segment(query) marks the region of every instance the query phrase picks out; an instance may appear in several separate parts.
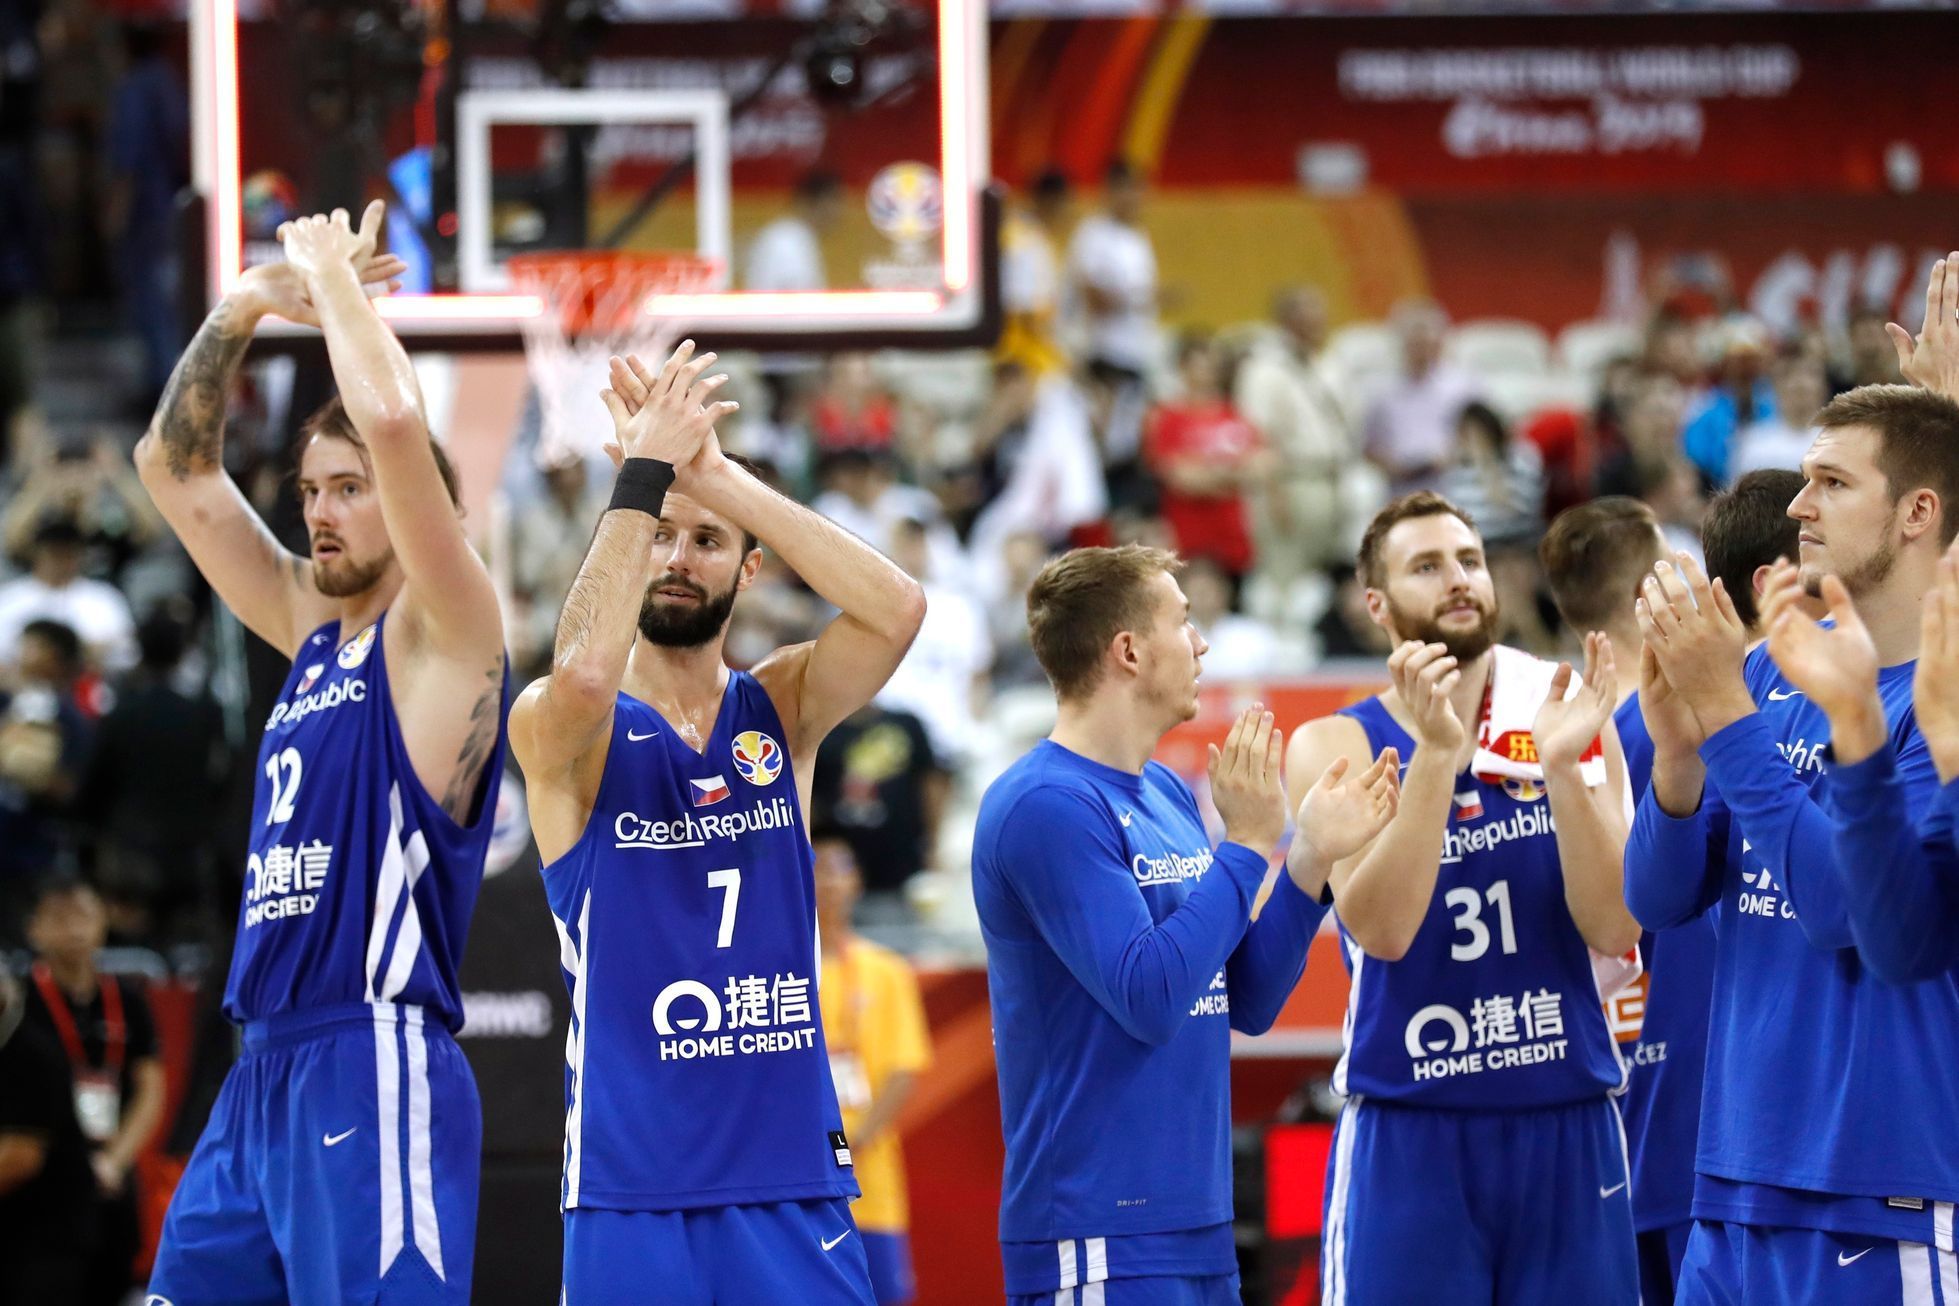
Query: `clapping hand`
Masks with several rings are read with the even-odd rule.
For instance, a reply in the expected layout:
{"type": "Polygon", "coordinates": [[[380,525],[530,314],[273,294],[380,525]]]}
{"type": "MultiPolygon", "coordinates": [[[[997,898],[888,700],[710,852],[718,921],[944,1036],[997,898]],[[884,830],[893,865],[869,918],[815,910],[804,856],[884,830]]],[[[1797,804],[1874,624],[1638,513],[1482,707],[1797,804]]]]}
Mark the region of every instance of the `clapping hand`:
{"type": "Polygon", "coordinates": [[[331,215],[314,215],[281,223],[276,235],[284,247],[287,262],[307,278],[315,278],[339,268],[359,268],[371,259],[378,245],[385,208],[383,201],[374,200],[365,208],[359,228],[353,228],[346,209],[335,209],[331,215]]]}
{"type": "Polygon", "coordinates": [[[1613,652],[1609,638],[1599,631],[1586,635],[1584,668],[1576,694],[1571,692],[1574,671],[1569,663],[1560,663],[1532,723],[1532,735],[1540,762],[1547,772],[1576,765],[1610,719],[1616,704],[1616,682],[1613,652]]]}
{"type": "Polygon", "coordinates": [[[1442,643],[1403,642],[1389,656],[1388,667],[1395,689],[1414,722],[1416,740],[1421,746],[1436,749],[1452,757],[1465,739],[1465,729],[1450,697],[1462,677],[1458,662],[1442,643]]]}
{"type": "MultiPolygon", "coordinates": [[[[287,243],[288,260],[259,264],[244,270],[233,293],[242,298],[254,316],[273,314],[292,322],[317,328],[320,324],[303,268],[292,260],[293,245],[287,243]]],[[[401,289],[399,279],[408,269],[407,263],[395,254],[379,251],[371,242],[351,265],[365,292],[372,298],[401,289]]],[[[385,206],[377,199],[363,215],[362,231],[378,230],[385,206]]]]}
{"type": "Polygon", "coordinates": [[[1339,756],[1312,786],[1297,809],[1295,838],[1287,858],[1287,870],[1301,890],[1316,898],[1334,864],[1361,851],[1386,828],[1399,807],[1399,751],[1390,746],[1366,770],[1351,776],[1349,758],[1339,756]]]}
{"type": "Polygon", "coordinates": [[[1660,561],[1644,583],[1634,609],[1646,644],[1650,647],[1668,684],[1693,714],[1704,737],[1756,710],[1741,674],[1749,635],[1721,581],[1711,583],[1687,554],[1679,554],[1677,564],[1660,561]]]}
{"type": "Polygon", "coordinates": [[[727,374],[700,375],[718,356],[710,352],[694,357],[694,341],[686,340],[674,351],[657,375],[650,375],[638,358],[612,358],[610,368],[611,387],[601,392],[614,424],[614,438],[604,449],[618,467],[628,458],[652,458],[679,468],[693,461],[713,435],[713,424],[739,407],[732,401],[707,402],[728,379],[727,374]]]}
{"type": "Polygon", "coordinates": [[[1912,383],[1959,401],[1959,250],[1934,264],[1928,283],[1925,313],[1918,340],[1897,323],[1887,323],[1886,329],[1896,347],[1901,374],[1912,383]]]}
{"type": "Polygon", "coordinates": [[[1211,794],[1225,825],[1225,839],[1269,857],[1283,833],[1286,820],[1286,797],[1281,776],[1284,734],[1274,728],[1274,716],[1255,703],[1235,720],[1222,747],[1214,744],[1208,747],[1211,794]]]}

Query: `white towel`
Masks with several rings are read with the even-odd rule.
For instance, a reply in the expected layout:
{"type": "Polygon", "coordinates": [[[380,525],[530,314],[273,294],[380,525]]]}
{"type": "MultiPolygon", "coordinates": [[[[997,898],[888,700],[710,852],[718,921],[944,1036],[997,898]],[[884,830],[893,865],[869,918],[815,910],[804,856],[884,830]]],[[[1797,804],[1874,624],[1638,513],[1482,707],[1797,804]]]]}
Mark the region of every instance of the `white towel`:
{"type": "MultiPolygon", "coordinates": [[[[1508,646],[1496,645],[1493,651],[1487,707],[1479,724],[1477,748],[1469,769],[1479,778],[1495,784],[1507,779],[1543,784],[1543,773],[1530,728],[1550,689],[1558,664],[1508,646]]],[[[1580,773],[1587,787],[1597,787],[1608,780],[1602,737],[1594,737],[1580,760],[1580,773]]],[[[1577,692],[1580,683],[1575,673],[1566,697],[1577,692]]]]}

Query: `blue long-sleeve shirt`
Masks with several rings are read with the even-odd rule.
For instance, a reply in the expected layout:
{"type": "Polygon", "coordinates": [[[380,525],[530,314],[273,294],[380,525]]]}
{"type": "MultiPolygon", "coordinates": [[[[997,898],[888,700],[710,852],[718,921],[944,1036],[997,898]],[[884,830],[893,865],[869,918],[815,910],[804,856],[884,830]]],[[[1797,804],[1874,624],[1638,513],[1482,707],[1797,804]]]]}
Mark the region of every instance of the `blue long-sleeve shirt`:
{"type": "MultiPolygon", "coordinates": [[[[1943,1123],[1959,1116],[1959,1081],[1943,1070],[1959,1058],[1959,990],[1949,975],[1917,985],[1891,985],[1869,971],[1852,946],[1820,946],[1837,911],[1848,936],[1852,911],[1837,858],[1837,779],[1823,773],[1828,720],[1757,651],[1746,666],[1759,714],[1720,733],[1705,748],[1710,777],[1700,810],[1686,820],[1669,820],[1648,795],[1641,805],[1626,852],[1627,900],[1642,923],[1658,928],[1714,908],[1716,962],[1693,1213],[1696,1219],[1824,1230],[1917,1242],[1935,1242],[1959,1195],[1959,1139],[1943,1123]]],[[[1879,684],[1908,814],[1931,800],[1926,758],[1910,712],[1911,665],[1884,669],[1879,684]]]]}
{"type": "Polygon", "coordinates": [[[1085,1277],[1090,1256],[1105,1273],[1214,1274],[1233,1270],[1229,1136],[1229,1029],[1264,1030],[1296,984],[1324,910],[1282,874],[1256,924],[1247,924],[1267,867],[1261,856],[1229,841],[1212,849],[1193,796],[1173,771],[1151,762],[1139,776],[1106,767],[1044,741],[993,783],[982,802],[974,846],[974,890],[985,940],[1006,1151],[1000,1230],[1011,1293],[1047,1293],[1062,1287],[1070,1267],[1085,1277]]]}
{"type": "Polygon", "coordinates": [[[1959,851],[1954,845],[1955,808],[1959,808],[1959,781],[1939,787],[1922,821],[1913,821],[1910,795],[1924,790],[1929,757],[1921,747],[1913,756],[1920,763],[1907,774],[1908,762],[1887,746],[1857,764],[1830,768],[1834,805],[1841,818],[1833,844],[1858,954],[1875,975],[1894,982],[1929,979],[1959,966],[1959,851]]]}

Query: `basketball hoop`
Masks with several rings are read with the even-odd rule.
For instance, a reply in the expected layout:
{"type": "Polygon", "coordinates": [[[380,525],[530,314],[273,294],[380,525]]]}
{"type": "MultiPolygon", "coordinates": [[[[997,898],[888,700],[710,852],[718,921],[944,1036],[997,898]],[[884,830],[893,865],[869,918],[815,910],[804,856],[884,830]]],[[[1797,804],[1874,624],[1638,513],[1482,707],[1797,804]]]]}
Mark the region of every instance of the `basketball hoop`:
{"type": "Polygon", "coordinates": [[[712,289],[719,270],[716,260],[689,253],[569,250],[514,255],[506,261],[513,288],[541,299],[543,311],[521,321],[527,366],[539,396],[542,423],[537,456],[547,467],[588,451],[596,434],[607,434],[599,392],[608,386],[609,358],[635,353],[656,369],[671,344],[672,327],[645,310],[650,297],[661,294],[698,292],[712,289]]]}

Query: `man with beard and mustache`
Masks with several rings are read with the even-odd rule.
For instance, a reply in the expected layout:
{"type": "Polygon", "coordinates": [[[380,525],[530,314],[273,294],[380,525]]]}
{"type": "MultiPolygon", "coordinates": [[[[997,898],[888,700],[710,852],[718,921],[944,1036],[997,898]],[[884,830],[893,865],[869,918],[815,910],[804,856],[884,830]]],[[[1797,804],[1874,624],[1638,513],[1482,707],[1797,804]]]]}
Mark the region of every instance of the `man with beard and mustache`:
{"type": "Polygon", "coordinates": [[[847,1205],[858,1192],[817,1012],[813,857],[804,822],[815,758],[824,735],[882,688],[917,633],[925,607],[920,586],[866,543],[764,485],[741,460],[721,452],[712,424],[735,406],[710,400],[725,377],[701,375],[714,358],[684,342],[656,375],[636,360],[615,359],[605,400],[614,421],[617,483],[560,619],[552,674],[523,691],[511,716],[512,747],[528,781],[530,813],[572,1003],[563,1181],[563,1298],[571,1306],[641,1303],[786,1302],[871,1304],[869,1267],[847,1205]],[[722,655],[729,613],[762,563],[759,541],[840,612],[814,641],[776,650],[749,672],[730,670],[722,655]]]}
{"type": "Polygon", "coordinates": [[[470,1292],[482,1119],[473,1077],[452,1036],[464,1017],[456,976],[491,832],[507,688],[500,613],[489,575],[462,532],[452,471],[429,434],[411,361],[365,293],[403,270],[399,260],[375,253],[384,209],[376,201],[354,229],[343,211],[284,224],[285,262],[248,269],[209,315],[178,365],[135,458],[145,485],[218,595],[248,628],[293,659],[292,671],[264,728],[246,879],[224,1009],[242,1028],[244,1054],[231,1071],[168,1211],[149,1289],[153,1302],[467,1303],[470,1292]],[[342,399],[326,406],[302,428],[298,481],[312,557],[298,558],[279,545],[222,468],[224,397],[259,321],[269,314],[320,327],[342,399]]]}
{"type": "Polygon", "coordinates": [[[1330,1166],[1322,1259],[1322,1300],[1332,1304],[1444,1300],[1632,1306],[1639,1294],[1623,1135],[1613,1095],[1625,1074],[1601,1008],[1596,967],[1633,949],[1640,931],[1620,899],[1627,799],[1624,758],[1611,719],[1615,701],[1612,646],[1601,633],[1587,635],[1583,679],[1493,643],[1499,614],[1481,540],[1468,516],[1442,496],[1420,491],[1387,505],[1366,529],[1357,561],[1371,618],[1395,639],[1389,691],[1300,728],[1289,747],[1287,773],[1293,793],[1304,793],[1338,756],[1374,756],[1392,748],[1407,760],[1399,811],[1380,836],[1334,866],[1329,879],[1352,983],[1345,1050],[1333,1083],[1346,1097],[1330,1166]],[[1494,771],[1498,758],[1534,766],[1494,771]]]}
{"type": "Polygon", "coordinates": [[[1950,668],[1920,623],[1959,525],[1959,405],[1940,395],[1904,386],[1866,386],[1836,397],[1815,418],[1819,433],[1803,461],[1804,485],[1786,511],[1798,524],[1798,568],[1777,562],[1761,595],[1767,647],[1744,653],[1747,636],[1723,587],[1689,565],[1661,564],[1643,586],[1641,703],[1655,746],[1651,786],[1636,815],[1626,855],[1626,898],[1643,924],[1659,929],[1712,912],[1717,947],[1693,1217],[1676,1299],[1689,1304],[1763,1299],[1861,1304],[1952,1300],[1959,1277],[1952,1224],[1959,1197],[1959,1078],[1959,979],[1941,933],[1954,917],[1941,904],[1952,886],[1950,737],[1939,709],[1951,690],[1950,668]],[[1801,609],[1806,593],[1827,601],[1832,621],[1822,625],[1801,609]],[[1921,639],[1935,655],[1919,663],[1921,639]]]}

